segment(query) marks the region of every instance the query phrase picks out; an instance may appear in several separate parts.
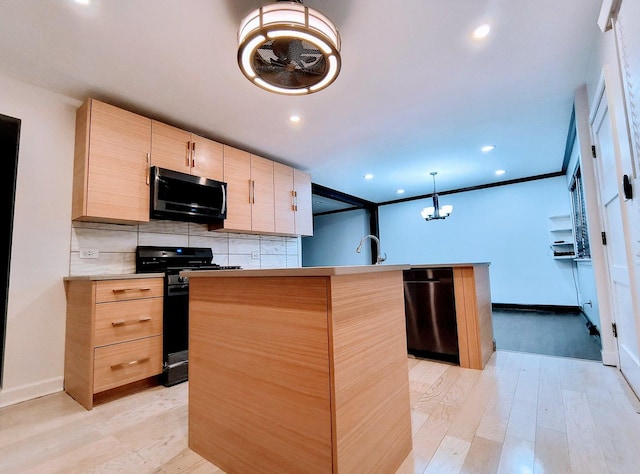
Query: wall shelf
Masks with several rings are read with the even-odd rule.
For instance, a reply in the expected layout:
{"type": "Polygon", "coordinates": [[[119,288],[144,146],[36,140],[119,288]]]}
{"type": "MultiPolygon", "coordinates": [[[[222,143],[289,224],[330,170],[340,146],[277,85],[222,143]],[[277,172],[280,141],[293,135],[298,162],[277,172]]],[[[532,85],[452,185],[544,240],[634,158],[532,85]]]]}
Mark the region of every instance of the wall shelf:
{"type": "Polygon", "coordinates": [[[567,214],[565,215],[555,215],[549,217],[550,223],[550,229],[549,229],[551,236],[550,243],[553,259],[575,259],[575,241],[573,233],[573,228],[571,215],[567,214]]]}

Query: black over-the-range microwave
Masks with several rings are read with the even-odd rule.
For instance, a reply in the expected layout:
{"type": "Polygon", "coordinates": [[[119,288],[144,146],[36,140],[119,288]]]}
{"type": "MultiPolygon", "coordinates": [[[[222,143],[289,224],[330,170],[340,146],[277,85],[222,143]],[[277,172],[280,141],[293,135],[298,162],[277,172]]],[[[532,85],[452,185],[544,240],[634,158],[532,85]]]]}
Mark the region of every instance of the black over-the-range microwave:
{"type": "Polygon", "coordinates": [[[162,168],[153,165],[151,169],[151,193],[150,214],[151,218],[210,224],[218,224],[226,218],[227,204],[227,184],[222,182],[162,168]]]}

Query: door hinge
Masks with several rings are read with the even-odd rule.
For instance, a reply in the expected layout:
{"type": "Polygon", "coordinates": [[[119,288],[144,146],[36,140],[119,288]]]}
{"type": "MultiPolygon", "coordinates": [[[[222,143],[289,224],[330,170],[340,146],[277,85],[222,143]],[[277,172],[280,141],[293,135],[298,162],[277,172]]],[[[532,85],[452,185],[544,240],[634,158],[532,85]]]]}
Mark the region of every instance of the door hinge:
{"type": "Polygon", "coordinates": [[[616,338],[618,337],[617,330],[617,326],[615,322],[611,324],[612,328],[612,330],[614,338],[616,338]]]}
{"type": "Polygon", "coordinates": [[[592,156],[593,158],[597,158],[596,147],[597,146],[593,145],[591,147],[592,152],[592,156]]]}
{"type": "Polygon", "coordinates": [[[601,231],[602,245],[607,245],[606,232],[603,231],[602,233],[601,231]]]}

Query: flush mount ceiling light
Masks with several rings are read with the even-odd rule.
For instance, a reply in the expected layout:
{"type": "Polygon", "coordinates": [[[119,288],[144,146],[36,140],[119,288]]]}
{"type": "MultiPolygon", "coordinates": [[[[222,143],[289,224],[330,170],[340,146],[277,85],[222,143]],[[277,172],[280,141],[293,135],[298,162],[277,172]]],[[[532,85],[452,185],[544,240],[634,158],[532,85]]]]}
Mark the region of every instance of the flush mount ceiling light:
{"type": "Polygon", "coordinates": [[[241,23],[238,34],[238,63],[244,75],[256,85],[271,92],[290,95],[300,95],[313,93],[324,89],[336,79],[341,67],[340,48],[340,35],[331,20],[319,12],[303,5],[301,0],[278,0],[277,2],[260,8],[250,13],[241,23]]]}
{"type": "Polygon", "coordinates": [[[433,197],[433,206],[429,207],[425,207],[421,212],[421,216],[427,221],[438,219],[444,219],[450,215],[453,209],[453,205],[445,205],[440,208],[438,196],[436,192],[435,177],[437,174],[437,172],[432,172],[430,173],[432,176],[434,185],[432,199],[433,197]]]}

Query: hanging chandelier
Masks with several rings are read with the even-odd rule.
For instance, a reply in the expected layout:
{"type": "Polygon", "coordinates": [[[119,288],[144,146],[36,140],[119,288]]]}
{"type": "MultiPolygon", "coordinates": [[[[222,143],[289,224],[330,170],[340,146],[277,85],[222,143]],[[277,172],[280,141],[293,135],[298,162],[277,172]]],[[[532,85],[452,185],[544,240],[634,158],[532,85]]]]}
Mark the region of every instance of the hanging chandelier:
{"type": "Polygon", "coordinates": [[[444,219],[450,215],[453,209],[453,205],[446,205],[440,206],[438,196],[436,192],[435,177],[437,174],[437,172],[431,172],[433,179],[433,192],[432,196],[433,200],[433,206],[425,207],[421,212],[421,216],[427,221],[438,219],[444,219]]]}
{"type": "Polygon", "coordinates": [[[268,91],[288,95],[300,95],[313,93],[328,87],[337,77],[341,66],[339,33],[331,20],[318,11],[302,5],[302,0],[278,0],[277,2],[257,9],[245,17],[240,26],[238,34],[238,53],[237,58],[240,69],[247,78],[256,85],[268,91]]]}

